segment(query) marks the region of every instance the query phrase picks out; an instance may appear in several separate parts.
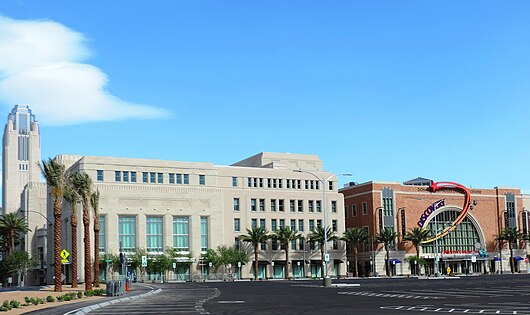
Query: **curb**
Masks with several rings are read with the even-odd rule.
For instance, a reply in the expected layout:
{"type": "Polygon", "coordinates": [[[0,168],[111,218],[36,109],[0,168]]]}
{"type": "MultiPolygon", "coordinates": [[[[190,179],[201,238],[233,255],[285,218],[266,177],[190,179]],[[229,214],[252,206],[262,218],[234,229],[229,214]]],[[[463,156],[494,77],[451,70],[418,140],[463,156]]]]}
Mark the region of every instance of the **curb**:
{"type": "Polygon", "coordinates": [[[68,312],[63,315],[83,315],[88,313],[94,310],[114,304],[128,301],[132,301],[143,297],[154,295],[159,293],[163,290],[159,288],[156,290],[152,290],[148,292],[138,295],[116,299],[88,306],[68,312]]]}

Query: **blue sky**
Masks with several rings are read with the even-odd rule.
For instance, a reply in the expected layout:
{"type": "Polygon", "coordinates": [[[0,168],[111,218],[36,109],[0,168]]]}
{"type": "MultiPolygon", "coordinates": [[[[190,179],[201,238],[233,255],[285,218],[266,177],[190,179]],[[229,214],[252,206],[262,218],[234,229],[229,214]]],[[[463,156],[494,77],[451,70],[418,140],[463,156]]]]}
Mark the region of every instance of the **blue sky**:
{"type": "Polygon", "coordinates": [[[224,166],[263,151],[317,154],[324,161],[325,169],[337,173],[352,173],[353,177],[341,181],[403,181],[419,176],[483,188],[498,186],[520,187],[530,192],[529,163],[530,71],[530,2],[514,1],[507,5],[492,1],[216,1],[181,0],[91,1],[81,4],[70,1],[17,0],[0,2],[0,106],[4,118],[15,103],[29,103],[41,124],[43,158],[63,153],[213,162],[224,166]]]}

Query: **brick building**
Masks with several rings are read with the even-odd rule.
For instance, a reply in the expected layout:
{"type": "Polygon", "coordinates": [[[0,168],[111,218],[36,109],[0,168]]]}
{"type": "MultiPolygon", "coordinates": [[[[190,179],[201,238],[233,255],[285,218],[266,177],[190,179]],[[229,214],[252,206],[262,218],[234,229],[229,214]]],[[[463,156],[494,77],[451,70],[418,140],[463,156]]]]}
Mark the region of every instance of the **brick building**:
{"type": "MultiPolygon", "coordinates": [[[[344,197],[346,227],[362,227],[371,235],[376,235],[383,228],[391,228],[399,234],[390,252],[391,272],[395,275],[412,273],[411,264],[406,261],[407,257],[416,255],[416,251],[412,243],[403,241],[403,235],[413,227],[424,227],[433,232],[452,229],[455,221],[466,207],[465,195],[456,189],[445,189],[432,193],[429,188],[431,181],[423,178],[417,178],[402,184],[394,182],[368,182],[359,184],[351,183],[340,190],[344,197]]],[[[515,227],[525,234],[528,230],[528,196],[522,195],[520,189],[496,187],[492,189],[474,188],[470,189],[469,211],[465,217],[453,230],[420,248],[420,256],[428,262],[422,273],[434,274],[436,252],[440,253],[439,270],[443,274],[448,266],[456,273],[494,273],[510,271],[509,252],[507,244],[500,245],[496,238],[504,227],[515,227]]],[[[385,274],[385,252],[383,246],[370,242],[359,248],[359,266],[361,274],[367,275],[371,273],[385,274]]],[[[526,272],[528,268],[526,243],[514,244],[514,259],[516,272],[526,272]]],[[[353,256],[349,250],[348,263],[353,270],[353,256]]]]}

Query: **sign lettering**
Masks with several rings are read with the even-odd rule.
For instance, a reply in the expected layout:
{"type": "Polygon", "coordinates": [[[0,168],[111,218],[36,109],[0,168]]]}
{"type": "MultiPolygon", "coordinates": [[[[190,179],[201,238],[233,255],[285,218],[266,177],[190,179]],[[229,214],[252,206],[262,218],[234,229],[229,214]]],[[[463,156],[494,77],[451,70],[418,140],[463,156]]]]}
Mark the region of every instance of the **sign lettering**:
{"type": "Polygon", "coordinates": [[[445,206],[445,199],[440,199],[429,206],[422,214],[417,224],[420,228],[423,228],[425,223],[431,214],[436,210],[444,206],[445,206]]]}

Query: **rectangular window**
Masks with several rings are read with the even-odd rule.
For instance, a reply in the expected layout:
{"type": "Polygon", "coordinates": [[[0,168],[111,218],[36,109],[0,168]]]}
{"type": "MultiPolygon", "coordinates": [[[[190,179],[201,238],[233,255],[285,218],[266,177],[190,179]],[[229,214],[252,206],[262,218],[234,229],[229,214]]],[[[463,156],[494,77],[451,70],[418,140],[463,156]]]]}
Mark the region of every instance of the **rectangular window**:
{"type": "Polygon", "coordinates": [[[102,182],[104,180],[103,171],[104,170],[97,170],[97,181],[102,182]]]}
{"type": "Polygon", "coordinates": [[[305,188],[306,190],[309,189],[309,180],[305,180],[305,188]]]}
{"type": "Polygon", "coordinates": [[[175,182],[175,174],[171,173],[169,173],[169,182],[170,184],[174,184],[175,182]]]}
{"type": "Polygon", "coordinates": [[[240,219],[238,218],[234,218],[234,231],[236,232],[240,232],[240,219]]]}
{"type": "Polygon", "coordinates": [[[162,217],[147,217],[146,222],[146,248],[148,252],[163,252],[163,246],[162,242],[163,238],[163,233],[162,229],[163,225],[162,217]]]}
{"type": "Polygon", "coordinates": [[[322,201],[318,200],[316,202],[316,212],[321,212],[321,202],[322,201]]]}
{"type": "Polygon", "coordinates": [[[323,228],[322,227],[322,220],[318,219],[317,220],[317,227],[323,228]]]}
{"type": "Polygon", "coordinates": [[[183,182],[185,185],[189,185],[189,174],[183,174],[183,182]]]}
{"type": "Polygon", "coordinates": [[[295,219],[291,219],[290,222],[290,229],[293,231],[297,230],[296,229],[296,221],[295,219]]]}
{"type": "Polygon", "coordinates": [[[273,179],[273,188],[277,188],[277,179],[273,179]]]}
{"type": "Polygon", "coordinates": [[[266,228],[266,224],[265,219],[260,219],[260,227],[264,229],[266,228]]]}
{"type": "Polygon", "coordinates": [[[297,188],[300,189],[301,189],[301,180],[297,180],[297,188]]]}
{"type": "Polygon", "coordinates": [[[363,202],[362,205],[362,213],[363,215],[367,215],[368,211],[368,206],[366,202],[363,202]]]}
{"type": "Polygon", "coordinates": [[[295,212],[295,200],[290,200],[290,212],[295,212]]]}
{"type": "Polygon", "coordinates": [[[328,191],[333,191],[334,187],[334,185],[333,181],[329,181],[328,183],[329,185],[328,189],[330,190],[328,191]]]}
{"type": "Polygon", "coordinates": [[[123,171],[123,182],[129,182],[129,172],[127,171],[123,171]]]}
{"type": "Polygon", "coordinates": [[[131,175],[131,182],[136,183],[137,181],[137,173],[133,171],[130,175],[131,175]]]}
{"type": "Polygon", "coordinates": [[[277,230],[277,219],[271,219],[271,230],[273,231],[277,230]]]}
{"type": "Polygon", "coordinates": [[[271,199],[271,212],[276,212],[276,199],[271,199]]]}
{"type": "Polygon", "coordinates": [[[208,248],[208,232],[209,228],[208,225],[208,217],[201,217],[201,251],[206,251],[208,248]]]}
{"type": "Polygon", "coordinates": [[[309,200],[308,203],[309,212],[314,212],[314,202],[313,200],[309,200]]]}
{"type": "Polygon", "coordinates": [[[251,218],[251,228],[256,228],[257,226],[257,219],[253,218],[252,220],[251,218]]]}
{"type": "Polygon", "coordinates": [[[239,238],[237,236],[234,240],[234,246],[236,250],[240,250],[241,249],[240,242],[239,238]]]}
{"type": "Polygon", "coordinates": [[[280,212],[284,212],[285,211],[284,206],[284,201],[285,200],[281,199],[279,201],[279,210],[280,212]]]}
{"type": "Polygon", "coordinates": [[[289,188],[287,189],[291,188],[291,181],[292,180],[288,179],[286,181],[286,188],[289,188]]]}
{"type": "Polygon", "coordinates": [[[181,251],[189,251],[189,217],[173,217],[173,247],[181,251]]]}
{"type": "Polygon", "coordinates": [[[264,179],[263,178],[259,178],[259,187],[262,188],[263,188],[263,183],[264,179]]]}
{"type": "Polygon", "coordinates": [[[205,185],[205,175],[199,175],[199,185],[205,185]]]}
{"type": "Polygon", "coordinates": [[[182,174],[176,174],[176,183],[178,184],[182,184],[182,174]]]}
{"type": "Polygon", "coordinates": [[[240,199],[238,198],[234,198],[233,201],[233,210],[235,211],[239,211],[240,209],[240,199]]]}
{"type": "Polygon", "coordinates": [[[300,238],[299,241],[299,250],[304,250],[304,246],[305,240],[304,238],[300,238]]]}
{"type": "Polygon", "coordinates": [[[150,172],[150,183],[156,183],[156,173],[154,172],[150,172]]]}
{"type": "Polygon", "coordinates": [[[333,240],[332,243],[332,248],[333,250],[337,250],[338,248],[338,242],[337,240],[333,240]]]}
{"type": "Polygon", "coordinates": [[[121,171],[115,171],[115,181],[117,182],[121,182],[121,171]]]}
{"type": "Polygon", "coordinates": [[[257,211],[256,207],[257,207],[256,203],[256,199],[251,199],[250,208],[250,210],[254,212],[257,211]]]}
{"type": "Polygon", "coordinates": [[[338,225],[337,220],[332,220],[332,230],[335,232],[337,232],[338,225]]]}
{"type": "Polygon", "coordinates": [[[331,201],[331,211],[332,213],[336,213],[337,211],[337,202],[335,201],[331,201]]]}
{"type": "Polygon", "coordinates": [[[296,240],[292,240],[294,241],[291,241],[291,250],[296,250],[296,240]]]}
{"type": "Polygon", "coordinates": [[[278,179],[278,188],[280,188],[281,189],[283,185],[283,179],[278,179]]]}
{"type": "Polygon", "coordinates": [[[310,232],[314,231],[315,227],[315,223],[313,219],[310,219],[309,222],[309,231],[312,231],[310,232]]]}
{"type": "Polygon", "coordinates": [[[312,189],[313,191],[315,182],[314,180],[311,180],[310,185],[310,189],[312,189]]]}
{"type": "Polygon", "coordinates": [[[264,242],[260,243],[260,250],[261,250],[265,251],[266,249],[266,244],[267,243],[264,242]]]}
{"type": "Polygon", "coordinates": [[[303,200],[298,200],[298,212],[303,212],[303,200]]]}
{"type": "Polygon", "coordinates": [[[106,250],[105,243],[106,245],[105,232],[105,215],[100,215],[99,218],[99,223],[100,227],[99,234],[99,251],[100,253],[104,253],[106,250]]]}
{"type": "Polygon", "coordinates": [[[247,188],[248,187],[252,187],[252,178],[248,178],[247,188]]]}
{"type": "Polygon", "coordinates": [[[280,228],[284,228],[285,226],[285,219],[280,219],[279,222],[279,226],[280,228]]]}
{"type": "Polygon", "coordinates": [[[237,177],[232,177],[232,187],[237,187],[237,177]]]}
{"type": "Polygon", "coordinates": [[[148,173],[146,172],[142,172],[143,183],[148,183],[148,173]]]}
{"type": "Polygon", "coordinates": [[[253,178],[253,185],[254,187],[258,187],[258,178],[253,178]]]}
{"type": "Polygon", "coordinates": [[[357,216],[356,207],[356,205],[354,204],[351,209],[352,217],[353,217],[357,216]]]}
{"type": "Polygon", "coordinates": [[[304,230],[304,221],[303,219],[299,219],[298,222],[298,230],[299,232],[303,232],[304,230]]]}
{"type": "Polygon", "coordinates": [[[266,211],[265,210],[265,199],[259,199],[259,210],[262,212],[266,211]]]}
{"type": "Polygon", "coordinates": [[[134,252],[136,249],[136,216],[118,216],[119,232],[118,230],[119,238],[119,242],[121,245],[121,250],[125,252],[134,252]]]}
{"type": "Polygon", "coordinates": [[[347,206],[346,205],[344,209],[345,217],[346,218],[350,217],[349,216],[349,211],[347,206]]]}
{"type": "Polygon", "coordinates": [[[163,183],[163,173],[157,173],[157,177],[158,183],[163,183]]]}

